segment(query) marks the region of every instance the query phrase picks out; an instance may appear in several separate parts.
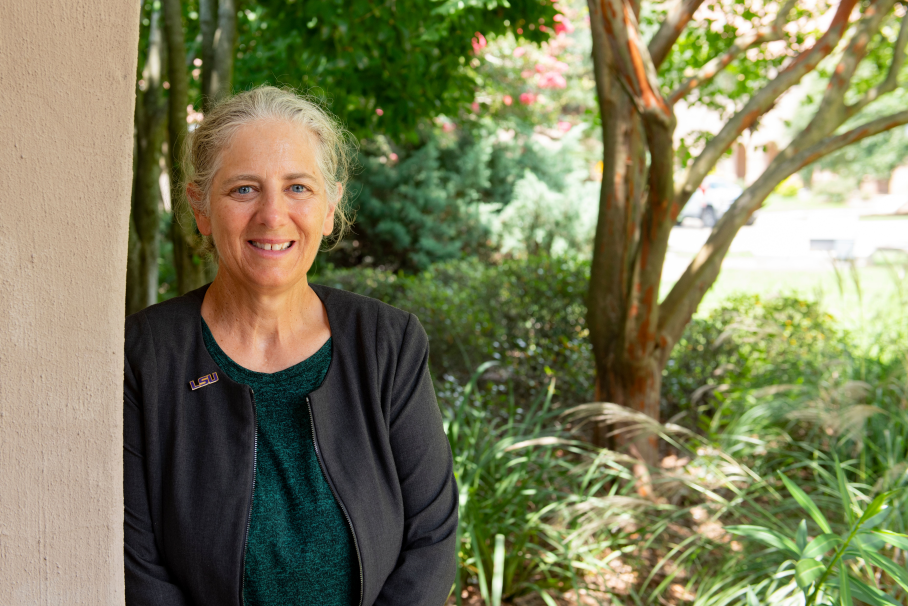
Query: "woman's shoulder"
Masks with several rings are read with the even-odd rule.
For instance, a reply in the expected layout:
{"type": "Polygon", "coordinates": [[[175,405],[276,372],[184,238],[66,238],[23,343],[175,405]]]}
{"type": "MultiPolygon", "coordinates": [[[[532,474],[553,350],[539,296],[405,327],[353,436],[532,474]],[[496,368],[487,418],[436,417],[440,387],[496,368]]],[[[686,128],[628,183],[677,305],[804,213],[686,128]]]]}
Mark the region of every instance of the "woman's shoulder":
{"type": "Polygon", "coordinates": [[[373,298],[340,289],[317,284],[310,284],[320,298],[328,311],[329,321],[332,325],[332,334],[336,334],[339,327],[357,326],[359,331],[374,329],[386,337],[391,333],[402,337],[416,328],[419,332],[423,332],[418,320],[414,314],[373,298]]]}
{"type": "Polygon", "coordinates": [[[208,284],[200,288],[183,295],[152,305],[140,311],[126,317],[125,336],[127,347],[132,342],[146,339],[173,338],[179,339],[181,335],[194,333],[201,314],[201,306],[208,284]]]}

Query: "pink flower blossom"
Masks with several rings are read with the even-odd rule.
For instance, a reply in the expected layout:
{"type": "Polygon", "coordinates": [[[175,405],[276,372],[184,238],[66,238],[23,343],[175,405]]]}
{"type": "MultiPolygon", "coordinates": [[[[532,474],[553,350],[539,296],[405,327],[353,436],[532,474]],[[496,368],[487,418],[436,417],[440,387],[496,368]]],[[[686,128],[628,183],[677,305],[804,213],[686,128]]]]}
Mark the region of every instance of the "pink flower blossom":
{"type": "Polygon", "coordinates": [[[378,116],[382,116],[384,112],[383,111],[381,108],[377,108],[375,111],[375,112],[378,116]]]}
{"type": "Polygon", "coordinates": [[[563,132],[566,133],[570,131],[572,127],[572,123],[565,121],[559,121],[557,124],[557,128],[563,132]]]}
{"type": "Polygon", "coordinates": [[[557,14],[552,18],[556,22],[555,29],[556,34],[566,33],[568,34],[573,33],[574,29],[575,29],[569,19],[562,14],[557,14]]]}
{"type": "Polygon", "coordinates": [[[479,113],[480,108],[480,104],[475,101],[471,104],[471,108],[474,113],[479,113]]]}
{"type": "Polygon", "coordinates": [[[529,105],[533,104],[536,100],[536,95],[532,93],[526,92],[520,95],[519,99],[521,103],[525,105],[529,105]]]}
{"type": "Polygon", "coordinates": [[[398,160],[398,156],[397,154],[392,152],[389,156],[389,157],[392,162],[396,162],[398,160]]]}
{"type": "Polygon", "coordinates": [[[516,30],[519,35],[523,34],[523,29],[521,28],[517,28],[517,30],[516,30]]]}
{"type": "Polygon", "coordinates": [[[194,106],[191,104],[187,106],[187,124],[196,124],[201,122],[204,117],[202,113],[195,110],[194,106]]]}
{"type": "Polygon", "coordinates": [[[512,54],[515,58],[519,58],[525,54],[527,50],[523,47],[517,46],[519,47],[515,48],[512,54]]]}
{"type": "Polygon", "coordinates": [[[525,79],[532,77],[534,74],[534,72],[530,70],[524,70],[521,72],[521,76],[525,79]]]}
{"type": "Polygon", "coordinates": [[[512,105],[513,101],[513,98],[509,95],[504,95],[503,99],[504,105],[508,106],[512,105]]]}
{"type": "Polygon", "coordinates": [[[487,41],[485,37],[480,32],[476,32],[475,36],[472,40],[472,44],[474,52],[474,54],[479,54],[481,50],[487,46],[487,41]]]}
{"type": "Polygon", "coordinates": [[[550,56],[544,56],[535,66],[536,73],[542,73],[552,71],[562,73],[569,71],[569,65],[562,61],[557,60],[550,56]]]}
{"type": "Polygon", "coordinates": [[[539,25],[539,30],[543,32],[545,32],[547,31],[547,27],[544,25],[539,25]]]}
{"type": "Polygon", "coordinates": [[[455,124],[451,122],[445,122],[442,127],[443,131],[447,133],[451,132],[455,130],[455,124]]]}
{"type": "Polygon", "coordinates": [[[538,81],[538,86],[542,88],[561,89],[566,88],[566,79],[560,73],[554,72],[548,72],[539,76],[538,81]]]}

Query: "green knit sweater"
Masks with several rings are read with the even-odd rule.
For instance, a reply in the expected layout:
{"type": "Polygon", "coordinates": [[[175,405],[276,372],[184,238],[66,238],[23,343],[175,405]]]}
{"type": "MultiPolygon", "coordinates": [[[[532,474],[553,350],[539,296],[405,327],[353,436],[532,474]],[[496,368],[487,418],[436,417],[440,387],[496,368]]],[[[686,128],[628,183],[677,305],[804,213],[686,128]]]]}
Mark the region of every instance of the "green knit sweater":
{"type": "Polygon", "coordinates": [[[243,599],[246,606],[349,606],[358,588],[354,584],[355,555],[350,529],[321,469],[315,451],[306,396],[322,383],[331,361],[332,348],[330,339],[311,357],[291,367],[275,373],[254,372],[237,365],[220,348],[203,320],[203,334],[206,348],[216,363],[232,380],[252,388],[256,407],[257,431],[257,457],[251,519],[245,558],[243,599]]]}

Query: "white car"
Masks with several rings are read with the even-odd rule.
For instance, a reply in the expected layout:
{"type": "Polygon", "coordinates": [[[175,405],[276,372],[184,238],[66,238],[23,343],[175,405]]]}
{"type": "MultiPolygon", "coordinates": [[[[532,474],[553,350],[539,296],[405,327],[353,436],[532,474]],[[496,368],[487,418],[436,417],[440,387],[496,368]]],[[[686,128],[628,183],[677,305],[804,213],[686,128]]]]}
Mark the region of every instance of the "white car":
{"type": "MultiPolygon", "coordinates": [[[[725,214],[733,202],[743,193],[743,189],[735,184],[715,179],[706,180],[696,190],[680,213],[677,219],[679,223],[686,217],[691,217],[700,219],[705,227],[713,227],[721,216],[725,214]]],[[[746,224],[751,225],[755,220],[755,215],[751,216],[746,224]]]]}

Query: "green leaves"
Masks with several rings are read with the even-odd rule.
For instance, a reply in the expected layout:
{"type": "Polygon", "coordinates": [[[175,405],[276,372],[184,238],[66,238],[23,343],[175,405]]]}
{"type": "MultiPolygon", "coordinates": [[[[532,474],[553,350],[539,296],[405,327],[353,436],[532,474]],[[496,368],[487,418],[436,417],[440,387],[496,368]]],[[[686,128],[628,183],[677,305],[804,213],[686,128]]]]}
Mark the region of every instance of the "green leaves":
{"type": "Polygon", "coordinates": [[[838,574],[839,580],[839,606],[852,606],[853,602],[851,596],[849,578],[845,567],[840,565],[838,574]]]}
{"type": "Polygon", "coordinates": [[[888,530],[875,530],[871,532],[875,535],[878,536],[888,544],[904,550],[908,550],[908,535],[896,533],[888,530]]]}
{"type": "Polygon", "coordinates": [[[779,475],[788,490],[801,507],[805,509],[811,517],[825,533],[831,533],[832,531],[828,522],[816,505],[801,488],[780,472],[779,475]]]}
{"type": "Polygon", "coordinates": [[[838,544],[841,539],[836,535],[832,533],[824,533],[811,541],[801,552],[802,557],[807,558],[815,558],[823,555],[838,544]]]}
{"type": "Polygon", "coordinates": [[[784,551],[794,557],[798,557],[801,554],[795,542],[779,533],[775,531],[761,526],[745,525],[726,526],[726,531],[753,539],[780,550],[784,551]]]}
{"type": "Polygon", "coordinates": [[[850,592],[854,597],[871,606],[901,606],[899,602],[884,592],[853,577],[848,574],[848,581],[850,592]]]}
{"type": "Polygon", "coordinates": [[[806,593],[810,586],[822,577],[826,570],[826,566],[814,559],[800,559],[797,563],[795,568],[796,572],[795,576],[798,586],[806,593]]]}
{"type": "Polygon", "coordinates": [[[302,88],[319,87],[312,92],[328,97],[331,109],[359,139],[385,133],[399,140],[416,138],[418,123],[442,114],[456,115],[473,101],[477,84],[467,65],[474,56],[473,40],[478,31],[486,37],[510,31],[537,44],[550,38],[558,11],[552,3],[542,0],[465,0],[440,3],[434,0],[408,0],[404,2],[375,2],[371,0],[261,0],[249,4],[239,20],[238,58],[235,65],[236,89],[245,89],[265,82],[302,88]],[[521,29],[528,23],[549,25],[545,28],[521,29]]]}
{"type": "Polygon", "coordinates": [[[803,553],[807,543],[807,527],[806,520],[802,520],[798,527],[796,534],[796,545],[799,553],[803,553]]]}
{"type": "MultiPolygon", "coordinates": [[[[728,526],[727,531],[757,540],[783,553],[790,561],[794,560],[794,580],[805,596],[805,606],[814,606],[821,595],[824,601],[838,589],[838,605],[851,606],[853,597],[873,606],[899,603],[890,595],[874,586],[850,574],[848,569],[869,571],[871,580],[875,570],[881,571],[895,582],[904,592],[908,593],[908,570],[878,552],[887,544],[903,548],[908,547],[908,536],[885,530],[874,530],[874,526],[884,523],[888,515],[887,502],[893,495],[893,491],[882,493],[874,497],[857,519],[847,481],[840,462],[835,458],[835,484],[839,491],[843,508],[842,515],[848,525],[848,531],[843,536],[834,532],[827,518],[806,492],[783,474],[778,474],[791,496],[824,532],[808,542],[809,527],[806,520],[801,520],[794,534],[794,541],[777,531],[759,526],[728,526]],[[855,567],[860,560],[865,565],[861,568],[855,567]]],[[[821,469],[819,476],[832,480],[832,475],[821,469]]]]}

